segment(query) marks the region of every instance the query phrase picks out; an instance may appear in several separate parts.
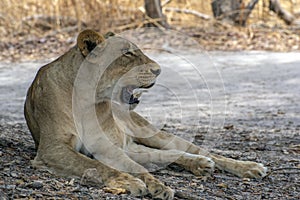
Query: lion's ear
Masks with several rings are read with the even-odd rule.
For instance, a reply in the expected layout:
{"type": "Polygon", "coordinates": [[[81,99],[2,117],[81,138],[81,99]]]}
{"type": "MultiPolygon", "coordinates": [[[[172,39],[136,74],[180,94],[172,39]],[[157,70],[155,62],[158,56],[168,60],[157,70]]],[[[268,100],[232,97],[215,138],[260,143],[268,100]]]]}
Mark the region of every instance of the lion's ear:
{"type": "Polygon", "coordinates": [[[78,35],[77,40],[77,45],[81,52],[85,57],[99,44],[103,42],[105,40],[103,36],[96,32],[88,29],[83,31],[78,35]]]}

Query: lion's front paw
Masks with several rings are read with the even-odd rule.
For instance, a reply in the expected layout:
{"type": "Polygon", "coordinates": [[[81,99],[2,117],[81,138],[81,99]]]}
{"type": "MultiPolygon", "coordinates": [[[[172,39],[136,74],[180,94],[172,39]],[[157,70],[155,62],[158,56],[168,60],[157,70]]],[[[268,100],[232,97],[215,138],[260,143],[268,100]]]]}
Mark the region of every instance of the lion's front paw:
{"type": "Polygon", "coordinates": [[[130,192],[133,196],[137,196],[141,197],[146,195],[148,193],[146,185],[143,181],[128,174],[124,174],[126,173],[122,174],[121,174],[117,177],[110,179],[112,180],[107,181],[106,185],[111,188],[122,188],[130,192]]]}
{"type": "Polygon", "coordinates": [[[153,199],[170,200],[172,200],[174,197],[174,192],[171,188],[166,186],[158,180],[154,178],[147,178],[145,181],[146,184],[149,192],[151,195],[153,199]]]}
{"type": "Polygon", "coordinates": [[[185,161],[183,165],[186,169],[192,172],[193,174],[198,175],[209,173],[212,173],[214,170],[215,165],[214,161],[210,158],[204,156],[198,155],[186,155],[184,158],[185,161]]]}
{"type": "Polygon", "coordinates": [[[266,176],[267,171],[267,167],[263,167],[265,166],[263,164],[249,161],[240,161],[240,166],[238,171],[239,171],[237,175],[244,178],[257,178],[255,179],[264,178],[262,177],[266,176]]]}

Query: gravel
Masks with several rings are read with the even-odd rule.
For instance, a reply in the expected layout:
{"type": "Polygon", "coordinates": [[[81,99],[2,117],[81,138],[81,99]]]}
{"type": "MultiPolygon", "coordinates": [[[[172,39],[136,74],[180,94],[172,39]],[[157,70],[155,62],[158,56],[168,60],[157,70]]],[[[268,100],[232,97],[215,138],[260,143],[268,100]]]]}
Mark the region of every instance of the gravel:
{"type": "MultiPolygon", "coordinates": [[[[159,179],[176,190],[176,199],[250,199],[299,199],[300,193],[300,103],[300,84],[300,53],[289,53],[244,52],[234,53],[212,52],[213,61],[222,76],[224,87],[223,89],[213,87],[216,79],[213,70],[208,66],[203,65],[203,60],[198,58],[198,64],[202,66],[201,72],[206,72],[206,80],[210,85],[211,93],[213,101],[207,101],[207,87],[201,79],[197,82],[192,78],[196,75],[187,68],[179,67],[175,70],[184,71],[194,89],[201,94],[198,98],[201,118],[196,120],[201,126],[195,125],[195,116],[186,114],[178,118],[177,111],[173,109],[177,104],[171,96],[159,95],[165,92],[164,87],[155,87],[145,94],[138,111],[145,116],[159,127],[184,137],[190,133],[194,133],[193,142],[215,152],[235,159],[250,160],[264,163],[269,169],[269,175],[262,180],[242,179],[217,170],[210,176],[194,176],[177,165],[172,165],[152,173],[159,179]],[[225,110],[220,105],[221,110],[212,110],[210,102],[227,106],[225,110]],[[171,113],[162,117],[162,108],[171,113]],[[151,102],[151,110],[146,108],[151,102]]],[[[23,103],[26,91],[37,69],[42,63],[20,63],[5,65],[0,63],[0,78],[1,82],[0,109],[0,199],[140,199],[127,194],[113,195],[102,185],[81,184],[81,179],[77,177],[64,177],[53,174],[46,170],[34,169],[29,162],[36,156],[34,144],[23,117],[23,103]],[[14,81],[21,75],[20,81],[14,81]]],[[[165,86],[171,83],[180,88],[180,80],[166,74],[166,69],[157,82],[165,86]]],[[[167,59],[165,55],[153,55],[163,66],[172,59],[167,59]]],[[[184,98],[187,111],[195,108],[191,98],[184,98]]]]}

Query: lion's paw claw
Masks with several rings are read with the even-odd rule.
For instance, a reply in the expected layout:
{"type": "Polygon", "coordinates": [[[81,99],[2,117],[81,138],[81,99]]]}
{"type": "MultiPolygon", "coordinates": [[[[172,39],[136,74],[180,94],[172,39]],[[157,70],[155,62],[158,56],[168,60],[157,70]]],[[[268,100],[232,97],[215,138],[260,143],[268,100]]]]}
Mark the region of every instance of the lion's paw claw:
{"type": "Polygon", "coordinates": [[[185,166],[187,170],[191,171],[193,174],[198,175],[210,173],[210,174],[214,171],[215,165],[214,161],[210,158],[204,156],[198,155],[194,155],[189,158],[186,159],[188,159],[186,163],[188,164],[185,166]]]}
{"type": "Polygon", "coordinates": [[[267,167],[264,167],[264,165],[260,163],[250,162],[249,161],[245,163],[242,169],[243,169],[242,175],[241,176],[245,178],[253,178],[257,179],[265,177],[267,174],[267,167]]]}

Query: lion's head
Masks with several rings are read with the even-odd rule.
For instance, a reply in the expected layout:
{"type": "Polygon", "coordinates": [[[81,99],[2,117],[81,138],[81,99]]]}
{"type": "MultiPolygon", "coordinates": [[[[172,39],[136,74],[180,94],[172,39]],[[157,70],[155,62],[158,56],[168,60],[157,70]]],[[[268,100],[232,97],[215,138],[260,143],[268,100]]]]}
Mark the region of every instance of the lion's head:
{"type": "Polygon", "coordinates": [[[101,101],[105,99],[109,99],[120,103],[129,105],[133,109],[139,102],[140,93],[135,90],[141,88],[146,89],[153,86],[157,77],[161,71],[160,66],[155,62],[146,56],[136,45],[129,41],[112,33],[111,32],[103,36],[91,30],[85,30],[79,34],[77,41],[77,45],[82,54],[85,58],[85,69],[92,69],[94,65],[96,70],[91,70],[93,75],[97,76],[96,101],[101,101]]]}

